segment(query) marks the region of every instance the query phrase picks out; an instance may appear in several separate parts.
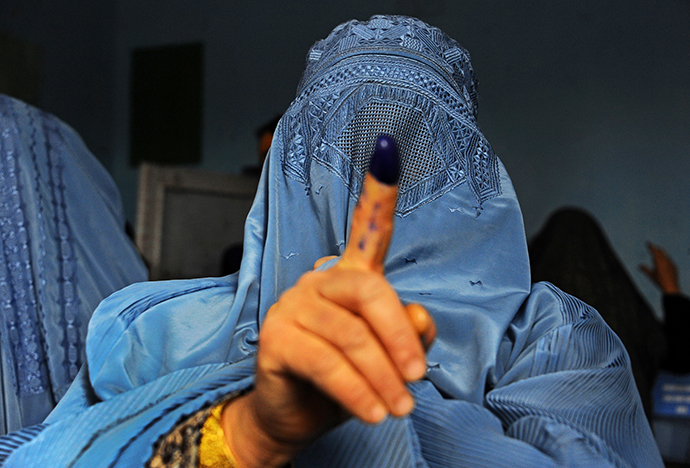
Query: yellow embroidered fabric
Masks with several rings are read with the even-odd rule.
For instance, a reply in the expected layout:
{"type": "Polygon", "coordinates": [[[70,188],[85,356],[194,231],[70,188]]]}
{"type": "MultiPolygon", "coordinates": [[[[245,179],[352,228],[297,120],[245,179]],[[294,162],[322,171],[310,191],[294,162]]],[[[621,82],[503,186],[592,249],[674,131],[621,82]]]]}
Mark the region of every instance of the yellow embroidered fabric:
{"type": "Polygon", "coordinates": [[[219,404],[212,410],[201,431],[202,435],[199,447],[199,468],[239,468],[238,464],[226,443],[223,429],[221,425],[221,413],[225,404],[219,404]]]}

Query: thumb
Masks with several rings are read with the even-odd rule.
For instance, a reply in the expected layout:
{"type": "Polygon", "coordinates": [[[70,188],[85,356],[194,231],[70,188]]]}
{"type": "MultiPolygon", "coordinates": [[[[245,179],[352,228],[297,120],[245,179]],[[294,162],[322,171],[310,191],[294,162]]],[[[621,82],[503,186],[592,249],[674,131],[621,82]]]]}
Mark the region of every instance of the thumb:
{"type": "Polygon", "coordinates": [[[424,307],[419,304],[411,303],[406,306],[407,313],[414,327],[421,339],[424,349],[427,351],[436,335],[436,329],[434,321],[424,307]]]}

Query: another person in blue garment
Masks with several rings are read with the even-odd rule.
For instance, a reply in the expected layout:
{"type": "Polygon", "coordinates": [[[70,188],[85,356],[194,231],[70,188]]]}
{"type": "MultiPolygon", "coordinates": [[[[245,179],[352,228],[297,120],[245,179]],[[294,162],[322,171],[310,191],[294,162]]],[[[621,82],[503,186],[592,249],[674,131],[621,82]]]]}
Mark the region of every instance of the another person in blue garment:
{"type": "Polygon", "coordinates": [[[64,399],[39,429],[5,437],[0,445],[7,466],[212,466],[280,466],[292,461],[296,466],[323,467],[583,466],[653,467],[662,465],[636,390],[625,349],[594,309],[548,284],[531,285],[525,236],[519,207],[509,176],[476,125],[477,95],[474,74],[467,52],[441,31],[413,18],[376,16],[366,22],[348,21],[312,47],[297,97],[279,123],[245,230],[245,247],[240,272],[226,277],[133,285],[102,302],[89,325],[87,364],[64,399]],[[378,269],[354,270],[338,266],[339,257],[310,270],[319,258],[343,254],[357,201],[376,137],[381,134],[394,135],[403,158],[394,229],[387,256],[378,269]],[[426,354],[405,304],[421,303],[437,327],[436,339],[426,354]]]}
{"type": "Polygon", "coordinates": [[[118,191],[111,178],[73,130],[55,117],[5,95],[0,95],[0,301],[0,388],[0,434],[41,423],[64,394],[84,361],[87,325],[92,313],[102,299],[127,285],[147,278],[146,268],[125,232],[125,222],[118,191]]]}

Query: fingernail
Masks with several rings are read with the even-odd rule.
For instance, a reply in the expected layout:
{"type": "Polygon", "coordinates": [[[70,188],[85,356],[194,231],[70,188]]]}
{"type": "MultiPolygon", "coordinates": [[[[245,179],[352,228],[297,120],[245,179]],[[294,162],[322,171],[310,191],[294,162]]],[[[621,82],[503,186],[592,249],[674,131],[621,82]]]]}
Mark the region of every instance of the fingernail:
{"type": "Polygon", "coordinates": [[[386,408],[381,404],[377,404],[371,409],[370,414],[372,421],[376,422],[380,422],[381,421],[387,416],[388,412],[386,408]]]}
{"type": "Polygon", "coordinates": [[[405,369],[405,378],[409,381],[418,380],[422,378],[425,374],[426,368],[425,362],[421,359],[413,359],[406,364],[405,369]]]}
{"type": "Polygon", "coordinates": [[[405,394],[396,400],[394,407],[395,415],[402,416],[406,415],[411,412],[414,407],[414,401],[409,394],[405,394]]]}
{"type": "Polygon", "coordinates": [[[394,137],[386,135],[380,135],[377,140],[374,152],[370,164],[370,172],[378,181],[388,185],[394,185],[398,183],[400,172],[400,159],[394,137]]]}

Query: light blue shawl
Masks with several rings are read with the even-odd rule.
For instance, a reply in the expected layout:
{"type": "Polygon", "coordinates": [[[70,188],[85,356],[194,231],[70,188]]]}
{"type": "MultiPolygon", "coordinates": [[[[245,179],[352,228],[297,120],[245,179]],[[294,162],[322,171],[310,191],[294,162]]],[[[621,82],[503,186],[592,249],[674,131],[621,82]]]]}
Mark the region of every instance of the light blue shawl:
{"type": "Polygon", "coordinates": [[[0,95],[0,348],[2,356],[0,363],[0,434],[42,422],[65,392],[84,362],[87,325],[92,313],[102,299],[124,286],[147,278],[146,269],[126,234],[119,194],[111,178],[73,130],[53,116],[4,95],[0,95]]]}
{"type": "Polygon", "coordinates": [[[662,466],[637,394],[624,347],[593,309],[547,284],[530,285],[528,258],[520,210],[509,176],[476,125],[477,90],[467,52],[440,31],[412,18],[376,16],[367,22],[346,22],[309,51],[307,68],[296,98],[280,122],[245,229],[245,251],[239,273],[223,278],[136,284],[103,301],[90,323],[87,345],[88,367],[44,425],[6,441],[9,467],[54,462],[70,466],[142,466],[150,458],[156,441],[184,418],[227,394],[250,387],[260,325],[269,307],[320,257],[343,252],[355,202],[376,136],[381,132],[396,136],[403,160],[395,230],[385,264],[386,276],[404,302],[420,302],[433,314],[439,335],[428,354],[428,378],[410,387],[417,401],[413,415],[371,427],[352,420],[321,437],[298,457],[297,466],[349,467],[552,466],[662,466]]]}

